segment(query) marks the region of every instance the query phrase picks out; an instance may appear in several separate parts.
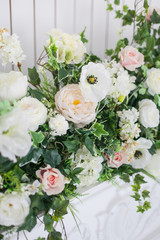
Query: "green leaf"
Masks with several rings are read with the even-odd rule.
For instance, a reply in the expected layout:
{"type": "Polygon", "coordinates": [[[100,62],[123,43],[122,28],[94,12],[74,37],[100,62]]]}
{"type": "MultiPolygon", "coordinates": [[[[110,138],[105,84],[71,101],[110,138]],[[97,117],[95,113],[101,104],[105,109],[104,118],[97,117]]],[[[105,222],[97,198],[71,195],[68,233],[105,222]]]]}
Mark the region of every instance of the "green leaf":
{"type": "Polygon", "coordinates": [[[93,130],[92,131],[94,135],[100,139],[102,135],[108,136],[110,134],[104,130],[104,125],[103,125],[99,123],[95,123],[92,128],[93,130]]]}
{"type": "Polygon", "coordinates": [[[62,200],[58,198],[55,198],[52,204],[52,207],[51,208],[56,211],[54,213],[57,217],[61,217],[66,214],[67,214],[67,209],[69,202],[68,200],[62,200]]]}
{"type": "Polygon", "coordinates": [[[136,192],[133,196],[132,194],[131,197],[135,199],[135,201],[140,201],[140,194],[136,192]]]}
{"type": "Polygon", "coordinates": [[[153,36],[149,36],[146,41],[146,45],[147,53],[148,53],[154,49],[155,43],[155,38],[153,36]]]}
{"type": "Polygon", "coordinates": [[[148,0],[144,0],[144,5],[143,5],[146,10],[149,8],[148,0]]]}
{"type": "Polygon", "coordinates": [[[14,165],[13,161],[11,161],[7,158],[3,157],[0,153],[0,173],[6,172],[12,169],[15,164],[14,165]]]}
{"type": "Polygon", "coordinates": [[[74,169],[72,173],[72,174],[76,175],[80,173],[85,169],[78,167],[74,169]]]}
{"type": "Polygon", "coordinates": [[[140,88],[139,90],[139,94],[144,95],[146,92],[146,88],[142,87],[144,88],[140,88]]]}
{"type": "Polygon", "coordinates": [[[63,240],[61,236],[61,233],[54,230],[54,232],[49,233],[48,238],[47,236],[47,240],[63,240]]]}
{"type": "Polygon", "coordinates": [[[68,69],[62,68],[60,68],[58,72],[58,77],[59,81],[61,81],[67,78],[68,77],[73,76],[73,68],[68,69]]]}
{"type": "Polygon", "coordinates": [[[112,49],[107,49],[105,53],[106,53],[107,56],[111,56],[114,52],[114,50],[112,49]]]}
{"type": "Polygon", "coordinates": [[[117,10],[116,13],[116,17],[114,18],[121,18],[123,15],[120,10],[117,10]]]}
{"type": "Polygon", "coordinates": [[[88,135],[85,139],[85,142],[84,143],[86,147],[90,152],[94,157],[94,153],[93,146],[94,148],[93,141],[88,135]]]}
{"type": "Polygon", "coordinates": [[[85,36],[86,26],[83,31],[80,33],[81,41],[84,43],[88,43],[88,41],[85,36]]]}
{"type": "Polygon", "coordinates": [[[140,185],[136,184],[135,185],[131,185],[133,191],[138,192],[140,189],[140,185]]]}
{"type": "Polygon", "coordinates": [[[143,72],[143,76],[146,77],[147,77],[147,73],[148,69],[147,66],[143,65],[141,68],[143,72]]]}
{"type": "Polygon", "coordinates": [[[143,198],[146,199],[144,198],[149,198],[150,196],[149,197],[150,192],[146,190],[143,190],[142,195],[143,198]]]}
{"type": "Polygon", "coordinates": [[[137,212],[145,213],[143,212],[145,211],[141,205],[137,206],[137,212]]]}
{"type": "Polygon", "coordinates": [[[146,183],[146,180],[145,182],[144,177],[139,174],[137,174],[134,179],[134,183],[138,185],[145,183],[146,183]]]}
{"type": "Polygon", "coordinates": [[[29,232],[34,228],[37,223],[37,220],[35,214],[34,216],[34,212],[32,208],[29,214],[25,219],[24,225],[23,223],[20,227],[19,227],[17,231],[26,230],[29,232]]]}
{"type": "Polygon", "coordinates": [[[123,11],[126,12],[128,11],[128,6],[127,5],[123,5],[123,11]]]}
{"type": "Polygon", "coordinates": [[[32,135],[33,145],[36,147],[38,147],[39,144],[42,143],[45,138],[45,137],[41,131],[37,132],[30,131],[31,137],[32,135]]]}
{"type": "Polygon", "coordinates": [[[155,143],[155,145],[156,149],[160,149],[160,140],[157,140],[155,143]]]}
{"type": "Polygon", "coordinates": [[[151,22],[156,24],[159,23],[160,23],[160,16],[154,8],[152,15],[151,16],[151,22]]]}
{"type": "Polygon", "coordinates": [[[125,16],[124,14],[123,21],[122,25],[124,26],[127,25],[131,25],[134,20],[134,19],[136,15],[134,10],[128,10],[126,14],[125,16]]]}
{"type": "Polygon", "coordinates": [[[33,162],[31,163],[35,163],[36,164],[41,156],[42,156],[43,150],[40,148],[35,148],[32,146],[28,154],[23,158],[22,158],[20,163],[19,166],[22,167],[27,164],[33,162]]]}
{"type": "Polygon", "coordinates": [[[31,207],[29,208],[33,209],[34,209],[34,208],[39,210],[40,211],[46,210],[45,211],[50,208],[51,204],[52,203],[48,203],[46,200],[45,202],[44,195],[40,196],[42,195],[34,194],[36,195],[32,195],[30,196],[31,202],[31,207]]]}
{"type": "Polygon", "coordinates": [[[11,104],[8,100],[2,100],[4,101],[0,101],[0,116],[7,113],[11,111],[15,108],[16,104],[16,102],[13,102],[13,107],[11,104]]]}
{"type": "Polygon", "coordinates": [[[36,89],[37,90],[33,89],[30,88],[28,91],[31,96],[39,100],[39,101],[43,100],[41,99],[45,97],[43,93],[36,89]]]}
{"type": "Polygon", "coordinates": [[[63,141],[64,144],[67,148],[69,153],[76,152],[79,148],[80,144],[79,140],[66,140],[68,141],[63,141]]]}
{"type": "Polygon", "coordinates": [[[143,209],[147,211],[147,210],[151,208],[150,202],[146,201],[145,201],[143,205],[143,209]]]}
{"type": "Polygon", "coordinates": [[[121,178],[124,182],[128,182],[129,184],[130,180],[129,175],[124,173],[121,175],[120,176],[120,180],[121,178]]]}
{"type": "Polygon", "coordinates": [[[54,231],[53,224],[54,222],[52,216],[50,214],[46,214],[46,216],[45,214],[43,219],[45,226],[45,231],[46,229],[49,233],[50,232],[54,231]]]}
{"type": "Polygon", "coordinates": [[[37,239],[33,239],[36,240],[45,240],[45,238],[38,237],[37,239]]]}
{"type": "Polygon", "coordinates": [[[114,4],[116,5],[120,5],[120,0],[114,0],[114,4]]]}
{"type": "Polygon", "coordinates": [[[28,68],[28,73],[30,80],[30,82],[34,84],[35,85],[39,85],[40,83],[40,78],[38,73],[35,67],[31,68],[28,68]]]}
{"type": "Polygon", "coordinates": [[[107,6],[107,10],[110,11],[114,10],[113,9],[112,4],[108,4],[107,6]]]}
{"type": "Polygon", "coordinates": [[[160,107],[160,96],[157,94],[155,94],[154,97],[154,101],[156,105],[160,107]]]}
{"type": "Polygon", "coordinates": [[[48,164],[52,167],[54,168],[55,167],[61,163],[61,157],[57,150],[45,150],[43,154],[44,159],[44,163],[48,164]]]}

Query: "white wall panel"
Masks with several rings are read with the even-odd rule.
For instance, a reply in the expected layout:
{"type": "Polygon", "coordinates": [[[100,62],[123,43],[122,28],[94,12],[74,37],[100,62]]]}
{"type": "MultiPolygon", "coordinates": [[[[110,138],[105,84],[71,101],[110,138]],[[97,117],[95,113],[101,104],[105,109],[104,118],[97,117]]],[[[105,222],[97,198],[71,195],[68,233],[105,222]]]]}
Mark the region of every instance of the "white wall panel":
{"type": "MultiPolygon", "coordinates": [[[[26,60],[22,62],[22,71],[26,73],[27,73],[27,67],[33,67],[34,63],[34,33],[33,14],[33,0],[12,0],[12,14],[13,32],[14,32],[18,35],[19,35],[22,47],[26,56],[27,56],[26,60]]],[[[42,24],[39,24],[39,28],[40,26],[42,24]]]]}
{"type": "MultiPolygon", "coordinates": [[[[10,33],[10,11],[9,0],[8,1],[4,0],[0,0],[0,29],[3,28],[7,28],[10,33]]],[[[2,71],[7,72],[11,70],[11,66],[10,64],[5,67],[2,67],[1,65],[1,61],[0,64],[0,71],[2,71]]]]}
{"type": "Polygon", "coordinates": [[[91,40],[92,41],[92,45],[91,49],[94,54],[98,55],[98,56],[103,58],[104,57],[105,47],[105,43],[106,37],[105,39],[106,29],[106,13],[107,15],[106,8],[106,2],[103,0],[94,0],[93,5],[93,21],[92,26],[93,36],[91,40]]]}
{"type": "Polygon", "coordinates": [[[57,19],[56,23],[57,27],[65,32],[70,33],[70,34],[73,33],[74,25],[74,1],[76,0],[57,0],[56,9],[57,15],[57,19]]]}
{"type": "Polygon", "coordinates": [[[46,41],[49,37],[47,33],[53,28],[55,28],[56,23],[55,18],[56,20],[55,3],[56,0],[38,0],[35,5],[36,9],[35,13],[36,13],[36,51],[37,54],[36,59],[38,58],[43,50],[43,46],[46,45],[46,41]]]}

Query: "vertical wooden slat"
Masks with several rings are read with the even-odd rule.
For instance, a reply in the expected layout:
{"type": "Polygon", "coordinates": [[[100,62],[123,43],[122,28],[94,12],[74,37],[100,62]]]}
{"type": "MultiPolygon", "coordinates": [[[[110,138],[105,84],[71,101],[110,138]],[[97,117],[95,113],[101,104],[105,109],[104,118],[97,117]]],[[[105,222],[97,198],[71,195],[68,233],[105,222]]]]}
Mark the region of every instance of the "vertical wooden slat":
{"type": "Polygon", "coordinates": [[[105,32],[106,24],[105,26],[106,20],[106,2],[103,0],[94,0],[93,11],[93,31],[92,46],[92,50],[94,53],[95,54],[102,58],[104,58],[105,46],[105,32]]]}
{"type": "MultiPolygon", "coordinates": [[[[106,57],[105,53],[106,49],[110,48],[109,47],[109,38],[108,37],[109,33],[108,35],[109,31],[109,23],[110,25],[109,18],[109,13],[110,12],[106,11],[106,15],[105,28],[105,46],[104,53],[104,57],[106,57]]],[[[106,9],[107,7],[107,2],[106,4],[106,9]]]]}
{"type": "MultiPolygon", "coordinates": [[[[0,29],[5,27],[6,28],[7,28],[10,33],[11,31],[11,16],[10,7],[9,2],[10,4],[9,0],[0,0],[0,29]]],[[[11,71],[11,64],[7,64],[4,68],[1,64],[1,60],[0,63],[0,72],[7,72],[11,71]]]]}
{"type": "Polygon", "coordinates": [[[38,59],[40,55],[43,50],[44,46],[45,44],[46,46],[46,42],[49,37],[47,33],[53,28],[55,28],[56,22],[55,14],[56,16],[56,8],[55,10],[56,5],[56,1],[52,0],[38,0],[38,2],[36,1],[36,40],[37,53],[37,57],[38,59]]]}
{"type": "Polygon", "coordinates": [[[13,32],[15,32],[19,36],[23,50],[24,50],[24,54],[27,56],[25,61],[22,62],[22,71],[26,73],[27,73],[27,68],[29,67],[33,67],[34,65],[34,26],[33,7],[33,0],[12,0],[12,14],[13,32]]]}
{"type": "Polygon", "coordinates": [[[90,42],[86,44],[88,52],[89,50],[90,52],[91,44],[91,33],[92,35],[91,28],[92,30],[91,23],[91,19],[92,21],[93,17],[91,17],[91,9],[92,9],[91,5],[91,0],[76,0],[76,4],[75,8],[76,13],[75,18],[75,33],[81,33],[84,29],[86,26],[86,30],[85,35],[86,37],[89,41],[90,42]]]}
{"type": "Polygon", "coordinates": [[[57,13],[57,27],[65,32],[70,33],[70,34],[73,33],[74,24],[73,23],[74,18],[73,20],[74,13],[73,15],[74,7],[74,3],[73,5],[74,0],[58,0],[56,5],[57,13]]]}

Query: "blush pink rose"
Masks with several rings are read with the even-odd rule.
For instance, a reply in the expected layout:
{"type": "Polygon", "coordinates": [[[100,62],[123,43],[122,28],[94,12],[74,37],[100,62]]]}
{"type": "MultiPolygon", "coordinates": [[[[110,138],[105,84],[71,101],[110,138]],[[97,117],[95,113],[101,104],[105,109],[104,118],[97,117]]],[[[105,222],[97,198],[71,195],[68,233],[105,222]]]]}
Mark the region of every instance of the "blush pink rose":
{"type": "Polygon", "coordinates": [[[90,123],[94,120],[96,116],[96,112],[95,112],[97,104],[97,103],[89,101],[85,101],[78,84],[69,84],[65,86],[60,90],[60,91],[56,93],[55,98],[56,107],[59,112],[64,116],[66,120],[71,121],[75,124],[76,127],[80,128],[90,123]]]}
{"type": "Polygon", "coordinates": [[[53,168],[49,165],[48,165],[44,168],[40,168],[40,169],[36,171],[36,175],[40,180],[43,186],[43,191],[47,193],[46,194],[50,196],[51,195],[55,195],[60,193],[64,190],[65,184],[65,178],[58,169],[54,168],[53,168]]]}
{"type": "Polygon", "coordinates": [[[146,19],[147,21],[151,21],[151,14],[152,16],[154,9],[160,16],[160,9],[155,7],[150,7],[149,6],[148,11],[146,15],[146,19]]]}
{"type": "Polygon", "coordinates": [[[128,164],[128,162],[129,158],[127,153],[123,151],[117,153],[116,152],[113,160],[108,154],[104,154],[107,160],[108,167],[117,168],[118,168],[123,164],[128,164]]]}
{"type": "Polygon", "coordinates": [[[126,46],[125,48],[120,51],[119,56],[121,65],[127,69],[131,71],[135,71],[135,69],[143,65],[144,63],[144,55],[141,53],[135,48],[131,46],[126,46]]]}

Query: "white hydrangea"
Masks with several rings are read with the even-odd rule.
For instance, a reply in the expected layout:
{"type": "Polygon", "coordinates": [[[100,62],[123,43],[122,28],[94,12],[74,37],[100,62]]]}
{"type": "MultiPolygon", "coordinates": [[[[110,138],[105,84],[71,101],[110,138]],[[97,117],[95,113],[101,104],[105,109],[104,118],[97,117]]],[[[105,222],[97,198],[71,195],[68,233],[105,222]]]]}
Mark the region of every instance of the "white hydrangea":
{"type": "MultiPolygon", "coordinates": [[[[80,63],[82,61],[84,54],[86,51],[86,49],[82,41],[81,40],[80,36],[75,34],[73,35],[68,34],[61,31],[57,29],[52,29],[49,33],[50,36],[52,36],[56,46],[58,48],[57,53],[57,60],[59,63],[63,63],[64,62],[68,64],[72,63],[72,62],[76,64],[80,63]]],[[[47,43],[50,44],[50,40],[48,40],[47,43]]]]}
{"type": "Polygon", "coordinates": [[[9,63],[12,63],[16,65],[19,63],[20,63],[25,59],[25,55],[23,54],[23,50],[22,50],[18,36],[16,34],[10,35],[6,29],[1,29],[0,32],[0,58],[2,62],[3,67],[4,66],[9,63]]]}
{"type": "Polygon", "coordinates": [[[91,185],[96,183],[97,179],[99,178],[99,174],[102,169],[102,167],[103,157],[99,156],[92,156],[91,154],[85,146],[82,147],[82,148],[78,150],[72,162],[72,166],[73,168],[77,167],[84,168],[84,169],[78,176],[80,182],[79,186],[82,187],[91,185]]]}
{"type": "Polygon", "coordinates": [[[120,117],[119,127],[121,128],[121,133],[120,131],[121,139],[124,140],[125,140],[137,138],[139,137],[140,130],[141,131],[138,124],[135,122],[137,121],[139,116],[139,112],[133,107],[132,109],[120,111],[117,112],[119,117],[120,117]]]}
{"type": "Polygon", "coordinates": [[[60,136],[66,134],[68,129],[69,129],[69,126],[68,121],[66,121],[65,117],[60,114],[58,114],[54,117],[50,118],[49,122],[49,126],[52,131],[51,134],[54,136],[60,136]]]}
{"type": "Polygon", "coordinates": [[[131,91],[135,89],[135,79],[136,79],[133,75],[132,77],[127,73],[129,72],[125,70],[120,63],[118,63],[114,60],[113,60],[110,62],[109,63],[106,59],[104,63],[103,63],[105,67],[109,72],[112,80],[112,84],[111,88],[110,93],[109,95],[117,101],[119,100],[121,103],[121,98],[122,100],[127,96],[128,96],[131,91]]]}

